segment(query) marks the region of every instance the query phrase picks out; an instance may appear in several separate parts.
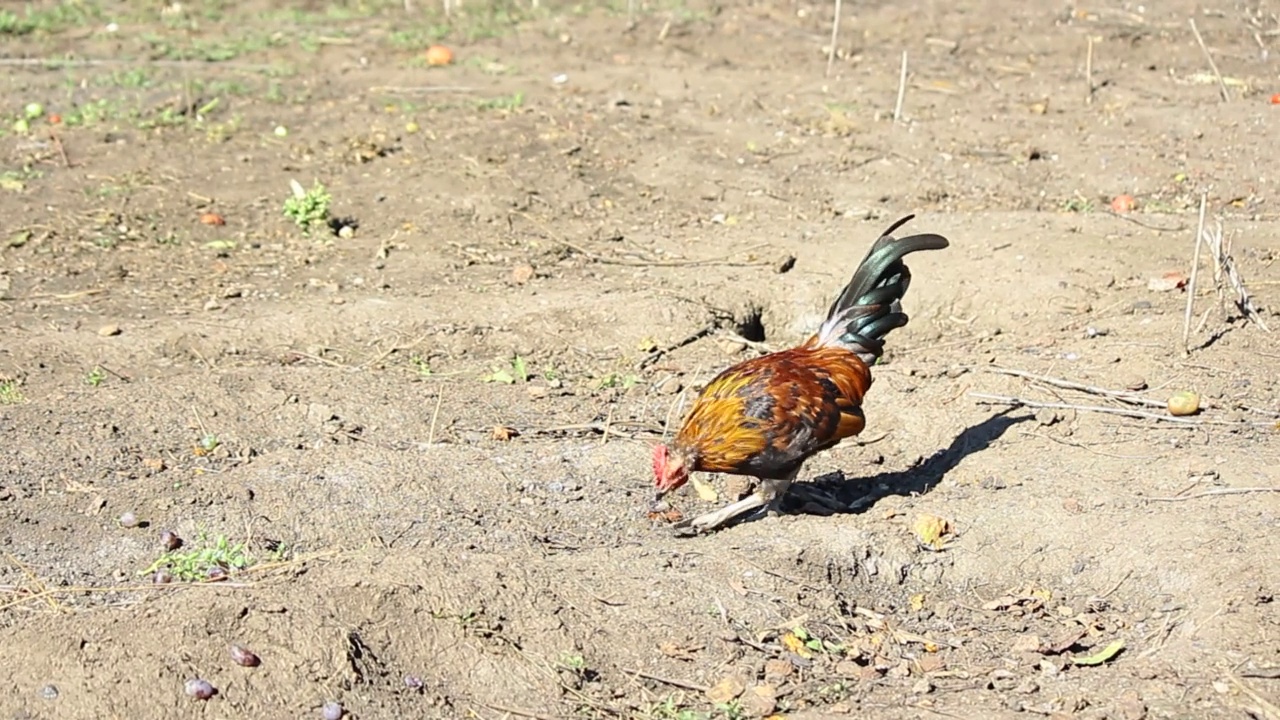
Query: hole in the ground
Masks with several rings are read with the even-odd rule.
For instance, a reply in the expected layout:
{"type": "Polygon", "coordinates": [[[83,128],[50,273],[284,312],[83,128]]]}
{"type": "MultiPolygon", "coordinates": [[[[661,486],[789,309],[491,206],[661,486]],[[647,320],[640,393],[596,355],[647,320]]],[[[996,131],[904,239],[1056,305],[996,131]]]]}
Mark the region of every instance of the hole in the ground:
{"type": "Polygon", "coordinates": [[[757,342],[764,342],[766,338],[766,333],[762,318],[762,308],[756,305],[750,305],[738,312],[735,318],[736,332],[748,341],[757,342]]]}

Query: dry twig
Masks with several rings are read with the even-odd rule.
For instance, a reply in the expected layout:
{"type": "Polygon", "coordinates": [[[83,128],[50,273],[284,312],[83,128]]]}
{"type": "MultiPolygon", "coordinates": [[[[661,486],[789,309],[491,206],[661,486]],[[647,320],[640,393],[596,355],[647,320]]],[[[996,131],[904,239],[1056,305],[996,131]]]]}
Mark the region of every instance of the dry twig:
{"type": "Polygon", "coordinates": [[[1156,502],[1178,502],[1209,497],[1229,495],[1280,492],[1280,487],[1248,487],[1244,488],[1219,488],[1205,491],[1192,495],[1165,497],[1158,497],[1144,498],[1149,501],[1156,502]]]}
{"type": "Polygon", "coordinates": [[[837,51],[837,47],[839,27],[842,11],[842,0],[835,0],[834,15],[826,68],[825,77],[830,77],[831,72],[837,51]]]}
{"type": "Polygon", "coordinates": [[[1230,101],[1230,97],[1228,89],[1223,77],[1219,70],[1196,25],[1194,18],[1189,18],[1189,24],[1196,40],[1206,59],[1219,85],[1221,95],[1224,102],[1230,101]]]}
{"type": "Polygon", "coordinates": [[[369,93],[418,94],[459,93],[467,93],[474,92],[476,88],[464,86],[373,86],[369,88],[369,93]]]}
{"type": "Polygon", "coordinates": [[[973,369],[980,369],[990,372],[1018,377],[1058,387],[1111,398],[1127,403],[1155,407],[1166,407],[1167,403],[1138,395],[1130,391],[1111,390],[1095,386],[1087,385],[1049,376],[1035,374],[1020,370],[986,366],[974,366],[973,369]]]}
{"type": "Polygon", "coordinates": [[[1183,353],[1185,357],[1190,354],[1189,340],[1190,334],[1190,325],[1193,309],[1201,248],[1203,243],[1204,224],[1207,199],[1207,192],[1202,192],[1199,209],[1199,219],[1195,239],[1193,262],[1187,289],[1187,300],[1184,317],[1183,342],[1183,353]]]}
{"type": "Polygon", "coordinates": [[[896,124],[900,121],[905,95],[908,70],[908,53],[904,50],[902,54],[898,92],[892,121],[896,124]]]}
{"type": "Polygon", "coordinates": [[[1207,419],[1194,419],[1121,408],[1083,405],[1067,403],[1047,403],[1014,397],[970,392],[969,396],[976,398],[983,404],[1006,405],[1016,407],[1060,409],[1093,412],[1156,420],[1170,423],[1193,426],[1210,425],[1261,427],[1271,427],[1272,423],[1259,423],[1244,421],[1237,422],[1207,419]]]}
{"type": "Polygon", "coordinates": [[[678,688],[704,693],[708,691],[708,687],[700,684],[659,676],[638,670],[627,668],[622,668],[622,672],[638,677],[650,680],[678,688]]]}
{"type": "Polygon", "coordinates": [[[1086,104],[1091,104],[1095,90],[1092,73],[1094,49],[1094,42],[1091,34],[1087,36],[1087,48],[1085,70],[1087,87],[1086,104]]]}
{"type": "Polygon", "coordinates": [[[1244,316],[1266,332],[1271,331],[1254,305],[1229,249],[1224,242],[1222,229],[1219,223],[1213,232],[1203,231],[1203,241],[1213,254],[1215,263],[1215,281],[1218,285],[1219,292],[1222,292],[1221,277],[1224,273],[1236,294],[1235,304],[1244,316]]]}
{"type": "Polygon", "coordinates": [[[710,335],[715,331],[716,327],[713,323],[694,332],[677,342],[662,348],[655,349],[639,361],[636,366],[636,370],[642,370],[657,361],[665,355],[695,342],[710,335]]]}

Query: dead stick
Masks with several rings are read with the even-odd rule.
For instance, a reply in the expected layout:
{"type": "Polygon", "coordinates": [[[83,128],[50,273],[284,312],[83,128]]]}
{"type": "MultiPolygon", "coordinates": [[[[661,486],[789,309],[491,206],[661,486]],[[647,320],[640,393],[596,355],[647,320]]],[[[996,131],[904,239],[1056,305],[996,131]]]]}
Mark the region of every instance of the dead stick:
{"type": "Polygon", "coordinates": [[[831,73],[837,50],[838,34],[842,8],[842,0],[835,0],[834,16],[826,69],[825,76],[829,77],[831,73]]]}
{"type": "Polygon", "coordinates": [[[1228,89],[1223,77],[1218,68],[1197,27],[1194,18],[1189,18],[1189,24],[1197,42],[1218,82],[1222,98],[1224,102],[1230,102],[1230,97],[1228,89]]]}
{"type": "Polygon", "coordinates": [[[1117,592],[1121,586],[1133,573],[1133,569],[1131,568],[1109,589],[1098,597],[1105,599],[1117,592]]]}
{"type": "Polygon", "coordinates": [[[623,668],[623,672],[642,678],[662,683],[667,685],[697,692],[706,693],[709,687],[690,682],[658,676],[638,670],[633,669],[623,668]]]}
{"type": "Polygon", "coordinates": [[[1154,497],[1145,499],[1154,502],[1179,502],[1207,497],[1231,495],[1276,492],[1280,492],[1280,487],[1249,487],[1245,488],[1222,488],[1204,491],[1193,495],[1168,497],[1154,497]]]}
{"type": "Polygon", "coordinates": [[[474,92],[476,88],[464,86],[373,86],[369,88],[369,92],[374,93],[415,94],[454,93],[467,93],[474,92]]]}
{"type": "Polygon", "coordinates": [[[1044,383],[1058,387],[1114,398],[1120,401],[1156,407],[1166,407],[1166,403],[1156,400],[1139,396],[1131,392],[1112,390],[1083,384],[1048,376],[1034,374],[1026,371],[996,367],[981,367],[984,371],[1013,376],[1044,383]]]}
{"type": "Polygon", "coordinates": [[[480,703],[485,707],[496,712],[528,718],[535,720],[553,720],[553,717],[529,710],[491,703],[480,703]]]}
{"type": "Polygon", "coordinates": [[[1190,324],[1194,305],[1196,282],[1198,274],[1200,255],[1203,239],[1205,214],[1207,199],[1207,192],[1202,192],[1199,210],[1199,218],[1193,254],[1193,263],[1190,274],[1187,291],[1187,300],[1184,317],[1183,344],[1183,351],[1184,357],[1190,355],[1189,341],[1191,328],[1190,324]]]}
{"type": "Polygon", "coordinates": [[[1091,104],[1095,89],[1092,77],[1092,72],[1094,48],[1094,43],[1092,35],[1088,35],[1087,40],[1086,69],[1085,67],[1087,87],[1086,104],[1091,104]]]}
{"type": "Polygon", "coordinates": [[[58,151],[65,167],[68,168],[72,167],[72,166],[64,146],[57,134],[50,132],[49,137],[58,151]]]}
{"type": "Polygon", "coordinates": [[[641,370],[652,364],[665,355],[695,342],[713,333],[715,329],[714,325],[709,325],[692,333],[681,340],[664,348],[660,348],[653,351],[639,362],[636,366],[636,370],[641,370]]]}
{"type": "MultiPolygon", "coordinates": [[[[1280,708],[1271,702],[1231,674],[1230,679],[1242,692],[1250,697],[1258,706],[1259,713],[1266,720],[1280,720],[1280,708]]],[[[1256,714],[1251,711],[1250,714],[1256,714]]]]}
{"type": "Polygon", "coordinates": [[[442,401],[443,395],[443,387],[437,395],[437,402],[434,409],[429,429],[428,445],[433,445],[434,443],[435,434],[438,416],[442,401]]]}
{"type": "Polygon", "coordinates": [[[610,405],[609,409],[601,435],[601,446],[607,443],[610,434],[613,418],[614,406],[610,405]]]}
{"type": "Polygon", "coordinates": [[[904,50],[902,54],[900,76],[900,80],[893,118],[895,125],[899,122],[905,97],[906,84],[908,68],[908,53],[904,50]]]}
{"type": "Polygon", "coordinates": [[[1202,419],[1192,419],[1127,409],[1062,403],[1048,403],[1029,400],[1021,398],[978,393],[967,393],[972,397],[977,398],[989,404],[1020,406],[1030,408],[1063,409],[1094,412],[1155,420],[1185,425],[1213,425],[1270,427],[1272,423],[1253,423],[1245,421],[1237,422],[1202,419]]]}

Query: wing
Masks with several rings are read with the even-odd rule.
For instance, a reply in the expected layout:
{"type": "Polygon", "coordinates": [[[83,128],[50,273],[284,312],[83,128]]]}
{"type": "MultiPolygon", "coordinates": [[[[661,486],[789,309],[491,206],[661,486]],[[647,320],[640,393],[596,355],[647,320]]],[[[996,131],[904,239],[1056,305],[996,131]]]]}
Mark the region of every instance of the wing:
{"type": "Polygon", "coordinates": [[[806,348],[802,347],[746,361],[722,373],[705,388],[680,435],[698,449],[699,470],[752,475],[765,478],[786,477],[810,456],[862,431],[865,424],[860,402],[871,382],[868,368],[854,353],[838,348],[806,348]]]}

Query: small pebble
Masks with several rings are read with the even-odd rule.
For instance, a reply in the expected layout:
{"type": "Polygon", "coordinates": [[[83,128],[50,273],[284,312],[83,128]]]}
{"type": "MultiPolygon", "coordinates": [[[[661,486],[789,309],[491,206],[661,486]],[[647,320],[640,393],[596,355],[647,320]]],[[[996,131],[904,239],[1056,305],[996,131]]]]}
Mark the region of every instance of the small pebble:
{"type": "Polygon", "coordinates": [[[321,713],[324,720],[339,720],[344,716],[345,712],[343,706],[339,703],[331,701],[326,703],[322,706],[321,713]]]}
{"type": "Polygon", "coordinates": [[[203,679],[193,678],[185,682],[185,692],[191,697],[202,700],[206,700],[214,696],[217,692],[213,685],[203,679]]]}
{"type": "Polygon", "coordinates": [[[138,526],[139,522],[135,513],[131,511],[126,511],[119,516],[118,523],[122,528],[132,528],[138,526]]]}
{"type": "Polygon", "coordinates": [[[109,324],[99,327],[98,334],[103,337],[109,337],[121,334],[121,328],[115,324],[109,324]]]}
{"type": "Polygon", "coordinates": [[[55,685],[49,684],[42,687],[40,691],[40,696],[45,699],[50,700],[56,699],[59,695],[59,690],[55,685]]]}
{"type": "Polygon", "coordinates": [[[407,688],[416,690],[420,690],[425,686],[423,681],[420,677],[413,675],[406,675],[404,679],[404,683],[407,688]]]}
{"type": "Polygon", "coordinates": [[[160,533],[160,539],[162,544],[168,551],[172,551],[181,547],[183,543],[182,539],[175,533],[169,530],[165,530],[160,533]]]}
{"type": "Polygon", "coordinates": [[[221,581],[227,579],[227,574],[226,570],[219,566],[209,567],[206,573],[206,577],[208,581],[213,582],[221,581]]]}
{"type": "Polygon", "coordinates": [[[153,577],[153,582],[156,584],[166,584],[172,582],[173,578],[169,571],[162,569],[157,571],[153,577]]]}
{"type": "Polygon", "coordinates": [[[230,655],[234,662],[239,665],[245,667],[257,667],[260,663],[260,658],[253,652],[239,645],[232,645],[230,648],[230,655]]]}

